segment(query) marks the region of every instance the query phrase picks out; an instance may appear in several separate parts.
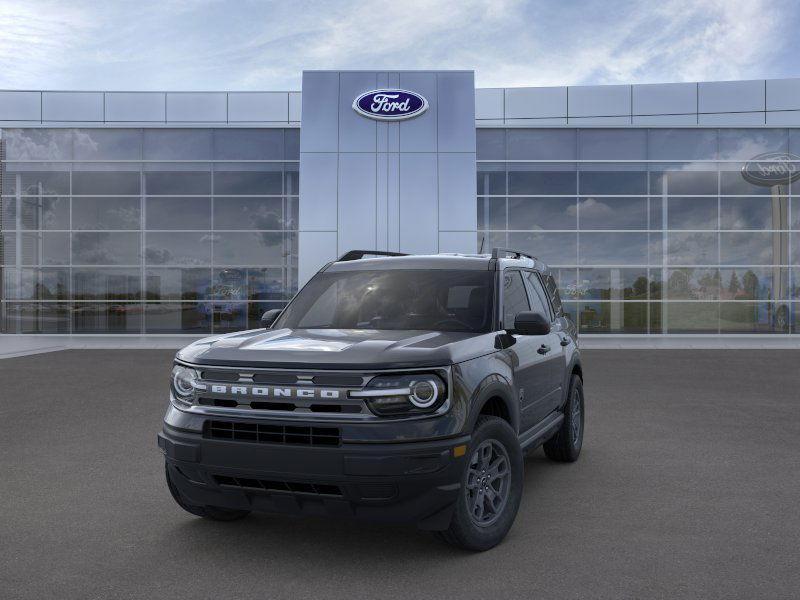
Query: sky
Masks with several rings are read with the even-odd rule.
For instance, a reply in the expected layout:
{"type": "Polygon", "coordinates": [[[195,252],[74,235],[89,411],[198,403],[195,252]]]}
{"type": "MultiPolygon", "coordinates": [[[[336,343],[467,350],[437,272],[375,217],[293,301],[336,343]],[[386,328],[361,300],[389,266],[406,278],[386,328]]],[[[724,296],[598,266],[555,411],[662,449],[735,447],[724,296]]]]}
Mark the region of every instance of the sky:
{"type": "Polygon", "coordinates": [[[795,0],[667,0],[633,1],[411,0],[281,0],[188,0],[88,1],[0,0],[0,89],[125,90],[300,90],[303,69],[475,69],[477,87],[538,86],[777,78],[800,76],[800,3],[795,0]]]}

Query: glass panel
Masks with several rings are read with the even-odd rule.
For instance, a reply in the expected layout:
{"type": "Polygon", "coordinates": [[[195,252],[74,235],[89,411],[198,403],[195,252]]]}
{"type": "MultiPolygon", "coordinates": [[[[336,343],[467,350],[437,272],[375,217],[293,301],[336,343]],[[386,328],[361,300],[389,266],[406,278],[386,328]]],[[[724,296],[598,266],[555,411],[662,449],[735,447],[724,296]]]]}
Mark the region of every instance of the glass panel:
{"type": "Polygon", "coordinates": [[[720,199],[720,207],[721,229],[788,229],[788,198],[784,196],[774,196],[770,198],[764,197],[732,197],[720,199]]]}
{"type": "Polygon", "coordinates": [[[253,195],[282,195],[282,172],[280,166],[270,171],[261,165],[257,165],[260,170],[252,169],[238,171],[230,170],[217,170],[214,174],[214,194],[253,195]]]}
{"type": "Polygon", "coordinates": [[[215,303],[213,306],[213,329],[215,333],[238,331],[246,329],[247,325],[248,305],[245,303],[229,303],[215,303]]]}
{"type": "Polygon", "coordinates": [[[626,195],[647,194],[647,172],[643,171],[581,170],[579,176],[580,194],[613,195],[619,194],[626,195]]]}
{"type": "Polygon", "coordinates": [[[717,150],[718,142],[716,129],[650,129],[648,133],[648,159],[653,160],[715,160],[717,156],[717,150]]]}
{"type": "Polygon", "coordinates": [[[146,293],[146,300],[198,300],[209,299],[212,293],[211,284],[211,268],[149,268],[145,271],[146,293]]]}
{"type": "Polygon", "coordinates": [[[39,269],[19,269],[19,286],[16,285],[16,269],[8,269],[4,274],[4,298],[9,299],[32,300],[69,300],[69,270],[65,268],[43,268],[39,269]]]}
{"type": "Polygon", "coordinates": [[[714,197],[668,197],[667,220],[669,229],[679,230],[718,229],[718,199],[714,197]]]}
{"type": "Polygon", "coordinates": [[[284,199],[284,218],[286,219],[285,224],[286,229],[291,230],[299,230],[299,197],[290,197],[284,199]]]}
{"type": "Polygon", "coordinates": [[[502,195],[506,193],[506,177],[505,164],[479,164],[477,176],[477,189],[479,195],[502,195]]]}
{"type": "Polygon", "coordinates": [[[154,233],[148,232],[146,235],[145,260],[148,265],[211,265],[212,235],[208,233],[196,233],[174,232],[154,233]]]}
{"type": "Polygon", "coordinates": [[[713,265],[718,264],[718,233],[676,233],[670,232],[667,236],[667,261],[674,265],[713,265]]]}
{"type": "Polygon", "coordinates": [[[785,313],[780,326],[776,326],[775,304],[763,302],[721,302],[720,307],[720,325],[721,333],[783,333],[787,326],[785,313]]]}
{"type": "Polygon", "coordinates": [[[214,129],[214,158],[220,160],[261,160],[265,159],[280,160],[284,159],[284,129],[243,129],[234,128],[230,129],[214,129]]]}
{"type": "Polygon", "coordinates": [[[509,166],[508,180],[509,194],[518,195],[575,195],[577,188],[577,173],[573,170],[566,170],[566,166],[558,170],[546,170],[546,166],[542,165],[537,168],[527,165],[514,164],[509,166]]]}
{"type": "MultiPolygon", "coordinates": [[[[37,196],[44,195],[66,195],[70,193],[70,186],[69,182],[70,176],[66,166],[60,166],[65,170],[44,171],[27,170],[19,172],[12,172],[11,169],[22,169],[23,165],[8,165],[8,169],[3,178],[3,194],[17,194],[37,196]]],[[[42,169],[43,165],[35,165],[34,169],[42,169]]]]}
{"type": "Polygon", "coordinates": [[[578,299],[577,270],[572,268],[552,268],[549,273],[552,275],[562,300],[566,302],[574,299],[578,299]]]}
{"type": "Polygon", "coordinates": [[[477,160],[505,160],[506,156],[505,139],[506,129],[490,129],[478,128],[476,131],[476,142],[477,160]]]}
{"type": "Polygon", "coordinates": [[[779,248],[788,246],[788,233],[748,232],[722,232],[720,236],[720,264],[741,265],[764,265],[773,263],[773,250],[775,246],[779,248]]]}
{"type": "Polygon", "coordinates": [[[69,325],[70,305],[60,303],[5,303],[5,319],[3,325],[3,333],[34,334],[38,333],[49,334],[69,333],[69,325]]]}
{"type": "Polygon", "coordinates": [[[761,268],[753,267],[721,270],[722,286],[722,292],[721,299],[726,300],[769,300],[784,299],[789,297],[788,280],[788,271],[779,267],[761,268]]]}
{"type": "Polygon", "coordinates": [[[16,247],[17,235],[21,234],[0,231],[0,264],[9,265],[15,265],[17,262],[17,251],[16,247]]]}
{"type": "MultiPolygon", "coordinates": [[[[575,198],[555,197],[548,198],[544,197],[537,197],[533,198],[508,198],[508,216],[509,228],[519,230],[525,229],[538,230],[557,229],[575,230],[577,226],[577,207],[575,198]]],[[[505,229],[505,223],[503,223],[498,229],[505,229]]]]}
{"type": "Polygon", "coordinates": [[[519,271],[506,271],[503,276],[503,327],[509,329],[514,327],[515,318],[518,313],[531,310],[527,293],[521,275],[519,271]]]}
{"type": "Polygon", "coordinates": [[[791,278],[788,297],[794,300],[800,300],[800,268],[791,268],[791,278]]]}
{"type": "Polygon", "coordinates": [[[0,198],[0,230],[13,230],[17,228],[16,219],[16,207],[17,203],[15,198],[11,197],[0,198]]]}
{"type": "Polygon", "coordinates": [[[146,210],[146,228],[150,230],[173,230],[177,229],[192,230],[211,230],[211,197],[153,197],[149,196],[145,198],[146,210]]]}
{"type": "Polygon", "coordinates": [[[78,300],[137,300],[141,298],[141,275],[139,270],[135,268],[75,268],[72,274],[72,283],[73,299],[78,300]]]}
{"type": "Polygon", "coordinates": [[[800,196],[796,196],[791,199],[791,229],[800,230],[800,196]]]}
{"type": "Polygon", "coordinates": [[[73,311],[73,332],[78,333],[141,333],[143,305],[136,303],[93,303],[91,304],[75,304],[73,311]]]}
{"type": "Polygon", "coordinates": [[[287,228],[282,215],[283,202],[281,198],[253,198],[215,197],[214,202],[214,225],[217,230],[229,229],[234,230],[256,229],[263,230],[281,230],[287,228]]]}
{"type": "Polygon", "coordinates": [[[570,160],[576,158],[576,130],[572,129],[507,129],[508,160],[570,160]]]}
{"type": "Polygon", "coordinates": [[[230,268],[226,269],[215,269],[213,276],[212,299],[216,300],[231,301],[243,301],[247,299],[247,269],[241,268],[230,268]]]}
{"type": "Polygon", "coordinates": [[[579,160],[610,160],[614,159],[625,160],[643,160],[647,158],[647,130],[641,129],[581,129],[579,137],[579,160]]]}
{"type": "Polygon", "coordinates": [[[297,195],[299,192],[299,163],[284,163],[284,188],[283,193],[287,195],[297,195]]]}
{"type": "Polygon", "coordinates": [[[486,240],[491,243],[484,246],[485,250],[494,246],[511,247],[534,255],[550,265],[562,265],[567,266],[577,264],[577,235],[573,233],[552,233],[523,232],[519,233],[508,233],[507,245],[503,238],[486,240]]]}
{"type": "Polygon", "coordinates": [[[6,147],[6,160],[70,160],[72,156],[72,135],[70,130],[60,129],[3,129],[3,140],[6,147]]]}
{"type": "Polygon", "coordinates": [[[784,153],[788,152],[788,129],[769,129],[763,128],[751,129],[725,128],[719,130],[719,157],[723,160],[734,160],[739,159],[747,161],[758,155],[769,152],[779,152],[784,153]]]}
{"type": "Polygon", "coordinates": [[[90,195],[138,195],[140,191],[140,175],[138,171],[74,171],[72,175],[72,193],[77,195],[81,194],[90,195]]]}
{"type": "Polygon", "coordinates": [[[211,191],[211,175],[210,171],[183,170],[185,171],[149,171],[145,173],[145,187],[147,195],[209,195],[211,191]]]}
{"type": "Polygon", "coordinates": [[[663,304],[659,301],[654,303],[650,303],[649,308],[649,334],[659,334],[663,333],[662,320],[663,304]]]}
{"type": "Polygon", "coordinates": [[[649,221],[649,228],[658,230],[663,228],[663,208],[664,202],[663,198],[654,197],[650,198],[649,221]]]}
{"type": "Polygon", "coordinates": [[[206,303],[146,303],[145,308],[145,333],[207,333],[211,331],[211,305],[206,303]]]}
{"type": "Polygon", "coordinates": [[[651,268],[649,271],[649,296],[651,300],[659,300],[663,298],[662,291],[663,287],[662,274],[662,269],[655,269],[651,268]]]}
{"type": "Polygon", "coordinates": [[[696,170],[697,165],[688,165],[694,169],[684,170],[684,165],[651,165],[650,180],[650,193],[658,195],[718,195],[718,174],[716,170],[696,170]]]}
{"type": "Polygon", "coordinates": [[[665,302],[663,306],[663,326],[666,333],[719,333],[719,302],[665,302]]]}
{"type": "Polygon", "coordinates": [[[93,230],[140,229],[140,197],[73,197],[72,204],[72,228],[78,230],[93,230]]]}
{"type": "Polygon", "coordinates": [[[47,232],[43,233],[21,233],[21,264],[28,265],[64,265],[69,264],[69,234],[65,232],[47,232]]]}
{"type": "Polygon", "coordinates": [[[774,193],[787,193],[787,186],[767,186],[754,184],[744,178],[742,172],[743,163],[726,163],[720,165],[720,193],[724,195],[770,195],[774,193]]]}
{"type": "Polygon", "coordinates": [[[252,269],[247,269],[247,296],[248,300],[271,300],[280,301],[290,299],[294,289],[288,289],[284,277],[284,270],[275,268],[271,269],[252,269]]]}
{"type": "Polygon", "coordinates": [[[117,232],[97,232],[87,233],[72,233],[72,263],[78,265],[136,265],[140,263],[140,237],[139,233],[117,232]]]}
{"type": "Polygon", "coordinates": [[[278,265],[285,264],[290,255],[296,256],[296,239],[294,234],[274,233],[215,233],[214,238],[214,259],[216,264],[223,265],[278,265]]]}
{"type": "Polygon", "coordinates": [[[577,325],[579,320],[579,311],[577,302],[563,302],[563,314],[577,325]]]}
{"type": "Polygon", "coordinates": [[[70,202],[69,198],[63,197],[22,197],[20,201],[21,205],[21,229],[64,230],[70,229],[70,217],[69,212],[70,202]]]}
{"type": "Polygon", "coordinates": [[[592,303],[580,302],[579,307],[580,332],[585,333],[647,333],[647,302],[600,302],[592,303]]]}
{"type": "Polygon", "coordinates": [[[95,159],[108,160],[138,160],[141,155],[142,133],[139,129],[75,129],[74,134],[74,159],[79,160],[91,160],[95,159]]]}
{"type": "Polygon", "coordinates": [[[637,269],[586,269],[582,268],[579,273],[579,298],[587,300],[646,300],[648,296],[648,285],[647,270],[643,268],[637,269]]]}
{"type": "Polygon", "coordinates": [[[503,230],[507,229],[506,214],[506,206],[507,202],[506,198],[487,198],[479,197],[477,203],[478,208],[477,215],[478,230],[493,229],[498,229],[503,230]]]}
{"type": "Polygon", "coordinates": [[[288,160],[299,160],[300,156],[299,154],[300,150],[300,128],[288,128],[284,130],[284,141],[285,143],[284,158],[288,160]]]}
{"type": "Polygon", "coordinates": [[[647,229],[647,198],[581,197],[578,204],[579,221],[581,230],[601,229],[647,229]]]}
{"type": "Polygon", "coordinates": [[[800,265],[800,232],[795,232],[786,237],[791,237],[791,250],[790,261],[792,265],[800,265]]]}
{"type": "Polygon", "coordinates": [[[667,298],[671,300],[675,299],[686,300],[718,300],[720,296],[720,274],[718,269],[687,268],[667,270],[667,298]]]}
{"type": "Polygon", "coordinates": [[[579,265],[621,265],[646,264],[648,253],[648,237],[646,233],[580,233],[580,248],[579,265]]]}
{"type": "Polygon", "coordinates": [[[213,158],[212,129],[144,129],[144,135],[143,158],[147,160],[209,160],[213,158]]]}

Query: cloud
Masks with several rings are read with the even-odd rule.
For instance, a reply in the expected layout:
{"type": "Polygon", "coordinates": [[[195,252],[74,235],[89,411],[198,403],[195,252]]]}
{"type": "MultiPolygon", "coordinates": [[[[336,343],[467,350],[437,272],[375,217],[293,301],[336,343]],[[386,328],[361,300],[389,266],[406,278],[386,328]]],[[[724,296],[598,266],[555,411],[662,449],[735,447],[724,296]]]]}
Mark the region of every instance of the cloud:
{"type": "Polygon", "coordinates": [[[800,7],[786,0],[662,0],[658,3],[635,1],[610,3],[597,0],[555,3],[544,0],[404,0],[339,1],[301,0],[294,2],[143,0],[137,3],[98,3],[81,0],[65,3],[7,0],[0,8],[0,88],[190,89],[299,89],[302,69],[420,69],[447,68],[475,69],[478,86],[561,85],[709,80],[794,76],[796,49],[794,38],[800,7]]]}

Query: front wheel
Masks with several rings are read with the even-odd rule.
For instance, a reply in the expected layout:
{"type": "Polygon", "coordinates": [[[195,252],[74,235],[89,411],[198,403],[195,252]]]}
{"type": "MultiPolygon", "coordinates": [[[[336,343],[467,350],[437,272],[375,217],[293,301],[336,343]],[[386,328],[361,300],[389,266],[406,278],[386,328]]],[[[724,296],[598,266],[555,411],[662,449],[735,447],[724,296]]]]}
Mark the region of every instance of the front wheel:
{"type": "Polygon", "coordinates": [[[506,421],[496,417],[482,416],[477,422],[468,453],[469,458],[462,481],[462,487],[450,526],[447,530],[438,533],[438,537],[451,544],[471,551],[485,551],[495,546],[503,540],[512,526],[519,508],[523,487],[523,463],[522,454],[516,434],[506,421]]]}
{"type": "Polygon", "coordinates": [[[584,398],[582,380],[577,374],[572,374],[568,399],[564,408],[564,419],[557,433],[544,444],[544,451],[547,457],[553,460],[561,462],[573,462],[577,460],[581,452],[585,421],[584,408],[584,398]]]}

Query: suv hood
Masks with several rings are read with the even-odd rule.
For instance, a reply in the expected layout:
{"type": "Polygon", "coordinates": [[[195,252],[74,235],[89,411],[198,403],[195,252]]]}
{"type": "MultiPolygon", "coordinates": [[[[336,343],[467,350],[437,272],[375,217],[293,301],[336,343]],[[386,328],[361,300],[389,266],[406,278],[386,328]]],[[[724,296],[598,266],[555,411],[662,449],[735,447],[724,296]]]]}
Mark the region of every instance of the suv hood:
{"type": "Polygon", "coordinates": [[[286,329],[270,330],[258,329],[211,337],[196,341],[178,352],[176,356],[179,360],[201,365],[242,366],[261,368],[347,369],[370,370],[444,366],[475,358],[495,351],[494,342],[495,334],[477,334],[462,332],[316,329],[286,329]]]}

